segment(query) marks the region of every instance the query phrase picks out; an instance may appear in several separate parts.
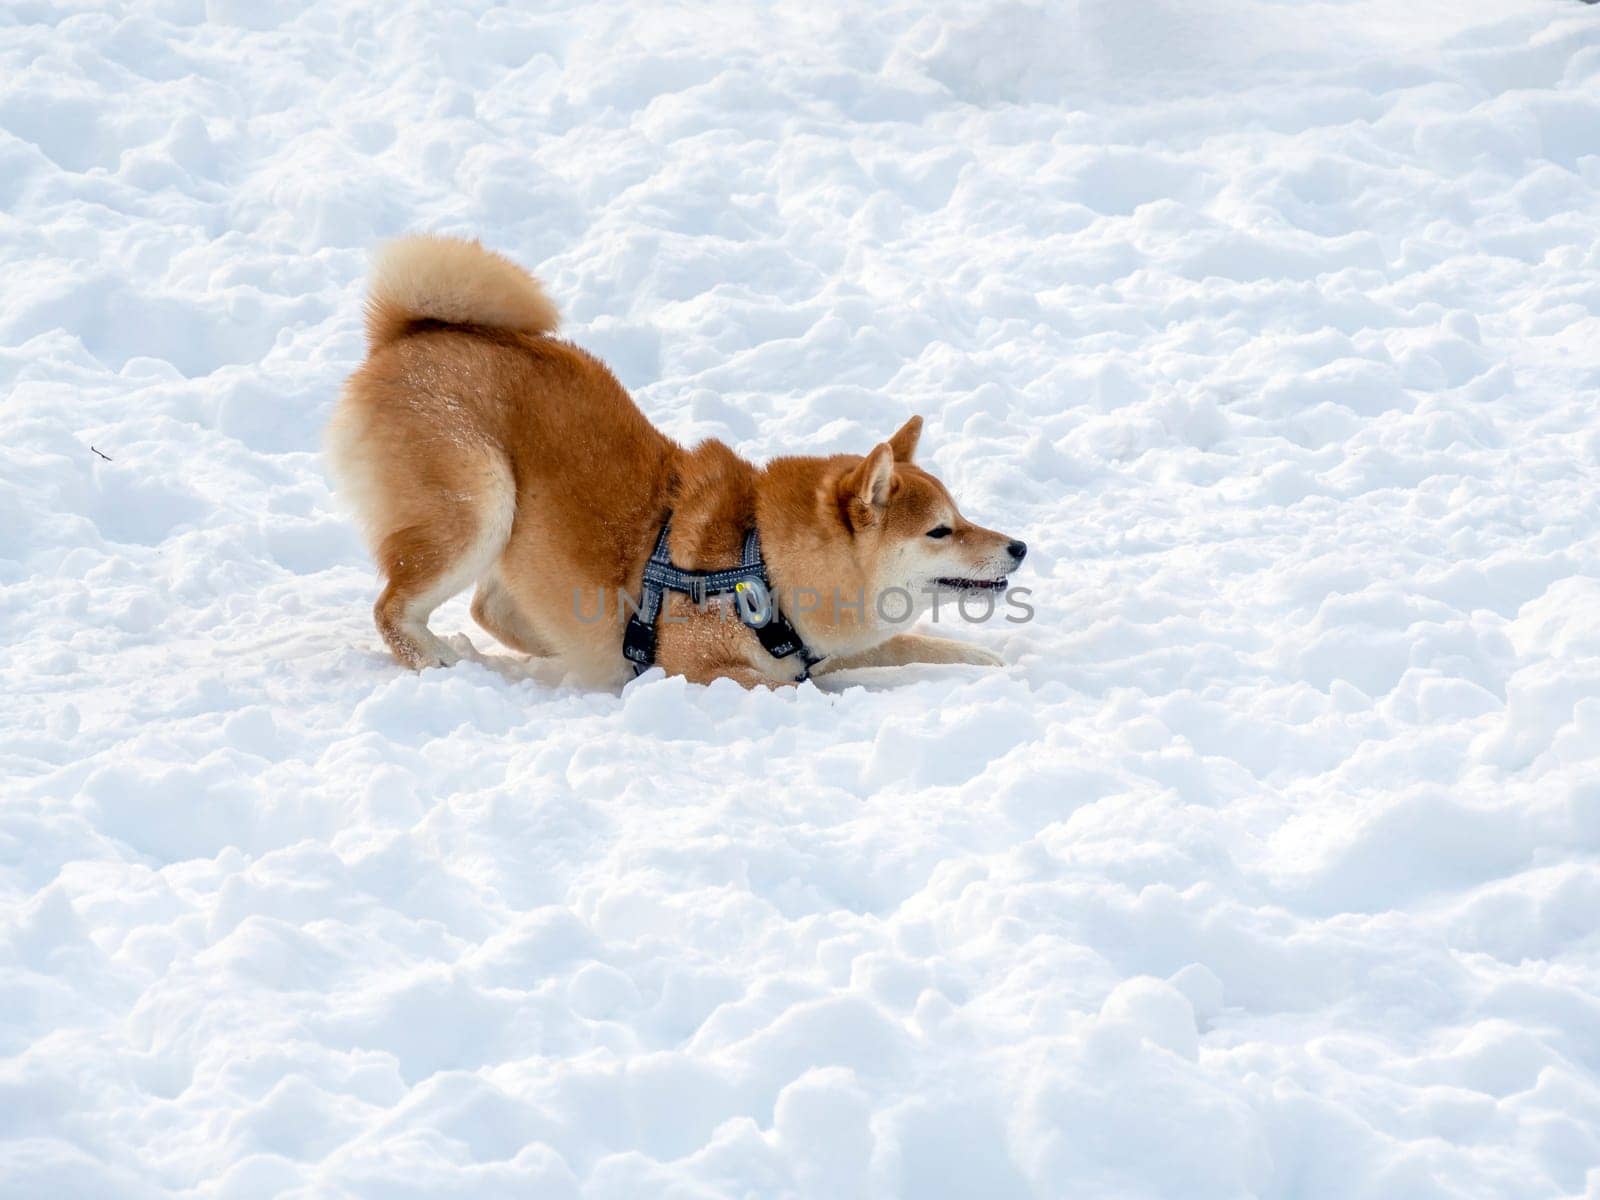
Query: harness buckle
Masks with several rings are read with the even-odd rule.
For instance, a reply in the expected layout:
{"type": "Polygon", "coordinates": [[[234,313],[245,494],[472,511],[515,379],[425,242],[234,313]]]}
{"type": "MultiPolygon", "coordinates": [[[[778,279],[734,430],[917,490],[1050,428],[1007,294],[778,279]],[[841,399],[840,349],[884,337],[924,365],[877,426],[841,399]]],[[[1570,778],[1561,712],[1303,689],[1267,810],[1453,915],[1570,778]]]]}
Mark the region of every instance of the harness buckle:
{"type": "Polygon", "coordinates": [[[754,629],[765,651],[776,658],[784,658],[799,652],[801,645],[796,631],[787,619],[779,616],[754,629]]]}
{"type": "Polygon", "coordinates": [[[656,632],[653,624],[646,622],[636,613],[630,619],[626,627],[623,642],[623,655],[641,672],[654,663],[656,641],[656,632]]]}

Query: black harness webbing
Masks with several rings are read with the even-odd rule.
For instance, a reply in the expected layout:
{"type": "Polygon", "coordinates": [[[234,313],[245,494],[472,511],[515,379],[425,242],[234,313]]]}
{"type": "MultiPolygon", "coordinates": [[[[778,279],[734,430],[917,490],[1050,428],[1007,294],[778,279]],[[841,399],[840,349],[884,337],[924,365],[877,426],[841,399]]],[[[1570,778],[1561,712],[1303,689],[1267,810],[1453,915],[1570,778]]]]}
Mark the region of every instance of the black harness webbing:
{"type": "Polygon", "coordinates": [[[710,596],[733,593],[740,620],[754,632],[764,649],[776,659],[799,655],[802,667],[798,680],[803,682],[823,656],[812,654],[793,626],[776,608],[755,528],[746,533],[739,566],[711,571],[689,571],[672,564],[669,549],[670,513],[661,528],[653,551],[644,568],[640,604],[627,624],[622,651],[639,675],[654,663],[658,620],[667,590],[688,594],[696,605],[703,605],[710,596]]]}

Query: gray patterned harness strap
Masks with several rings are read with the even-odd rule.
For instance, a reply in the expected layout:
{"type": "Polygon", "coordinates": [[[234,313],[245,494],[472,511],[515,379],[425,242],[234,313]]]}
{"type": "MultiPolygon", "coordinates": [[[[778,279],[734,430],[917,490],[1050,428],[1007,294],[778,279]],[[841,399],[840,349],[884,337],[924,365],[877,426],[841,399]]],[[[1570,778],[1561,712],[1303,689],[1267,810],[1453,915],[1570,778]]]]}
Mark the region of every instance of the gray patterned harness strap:
{"type": "Polygon", "coordinates": [[[654,663],[658,622],[667,590],[687,594],[696,605],[704,605],[711,596],[733,593],[740,621],[753,630],[765,650],[776,659],[798,654],[802,667],[798,680],[804,680],[823,656],[812,654],[790,622],[777,609],[761,554],[758,534],[753,527],[746,533],[738,566],[710,571],[691,571],[673,565],[669,553],[670,512],[662,526],[643,574],[640,603],[625,629],[623,652],[639,675],[654,663]]]}

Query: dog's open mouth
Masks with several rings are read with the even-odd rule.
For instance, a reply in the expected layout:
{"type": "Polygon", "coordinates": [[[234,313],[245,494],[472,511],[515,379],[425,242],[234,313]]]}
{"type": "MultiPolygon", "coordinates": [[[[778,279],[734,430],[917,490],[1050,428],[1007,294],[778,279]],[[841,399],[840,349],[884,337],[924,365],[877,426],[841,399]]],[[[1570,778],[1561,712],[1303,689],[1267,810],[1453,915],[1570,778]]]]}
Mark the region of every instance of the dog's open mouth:
{"type": "Polygon", "coordinates": [[[991,580],[963,579],[944,577],[935,580],[935,585],[942,590],[965,591],[981,590],[996,591],[1004,589],[1009,581],[1006,577],[991,580]]]}

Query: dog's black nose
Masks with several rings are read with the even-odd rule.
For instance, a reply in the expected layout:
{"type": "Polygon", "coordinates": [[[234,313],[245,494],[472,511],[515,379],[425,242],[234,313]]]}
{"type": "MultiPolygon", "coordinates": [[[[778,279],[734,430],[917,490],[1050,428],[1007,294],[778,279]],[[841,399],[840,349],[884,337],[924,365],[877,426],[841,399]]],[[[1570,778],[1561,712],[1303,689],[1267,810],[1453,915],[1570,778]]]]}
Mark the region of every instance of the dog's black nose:
{"type": "Polygon", "coordinates": [[[1009,543],[1008,550],[1016,563],[1020,564],[1027,552],[1027,546],[1025,542],[1018,540],[1014,540],[1009,543]]]}

